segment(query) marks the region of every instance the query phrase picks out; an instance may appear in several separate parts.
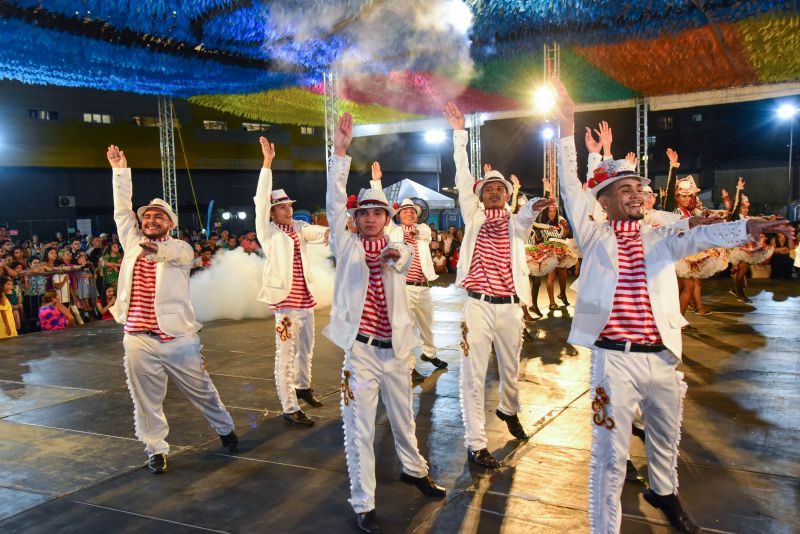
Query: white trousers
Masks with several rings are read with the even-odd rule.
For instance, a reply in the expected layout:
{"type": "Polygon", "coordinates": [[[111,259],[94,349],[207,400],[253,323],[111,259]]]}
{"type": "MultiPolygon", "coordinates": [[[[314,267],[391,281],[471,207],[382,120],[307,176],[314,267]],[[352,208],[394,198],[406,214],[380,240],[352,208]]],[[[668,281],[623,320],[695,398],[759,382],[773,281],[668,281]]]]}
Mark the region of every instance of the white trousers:
{"type": "Polygon", "coordinates": [[[275,311],[276,337],[276,352],[274,369],[276,386],[280,402],[284,413],[293,413],[300,410],[295,389],[310,389],[311,377],[311,369],[314,345],[314,309],[284,309],[275,311]]]}
{"type": "Polygon", "coordinates": [[[346,458],[351,487],[351,497],[349,501],[356,513],[362,513],[375,509],[375,466],[374,441],[377,407],[379,391],[390,422],[396,450],[404,472],[412,476],[421,477],[428,473],[428,464],[419,452],[415,432],[415,423],[412,408],[412,389],[409,358],[396,358],[392,349],[381,349],[355,341],[352,348],[345,352],[343,372],[341,408],[344,424],[346,458]]]}
{"type": "Polygon", "coordinates": [[[436,349],[434,342],[432,329],[433,317],[432,301],[429,287],[407,285],[406,288],[408,307],[417,325],[422,343],[423,353],[431,357],[436,357],[436,349]]]}
{"type": "Polygon", "coordinates": [[[169,426],[163,410],[163,401],[166,394],[168,377],[172,379],[181,391],[202,414],[214,430],[221,435],[226,435],[234,430],[234,424],[204,366],[199,337],[195,334],[174,339],[163,343],[156,337],[145,334],[125,334],[123,341],[125,353],[124,362],[127,378],[127,383],[134,405],[134,421],[136,437],[146,445],[145,451],[148,455],[169,453],[169,446],[165,439],[169,432],[169,426]]]}
{"type": "Polygon", "coordinates": [[[684,396],[686,388],[682,373],[676,370],[677,360],[669,351],[654,353],[626,353],[593,347],[591,377],[592,411],[592,443],[590,465],[589,502],[590,532],[594,534],[614,534],[619,532],[621,521],[620,501],[626,470],[626,462],[631,436],[631,426],[640,403],[646,427],[646,451],[650,487],[661,496],[678,492],[677,464],[684,396]]]}
{"type": "Polygon", "coordinates": [[[466,349],[462,357],[460,379],[460,392],[463,418],[465,429],[465,445],[471,450],[479,450],[487,447],[487,439],[485,429],[485,382],[491,348],[493,344],[498,364],[500,381],[499,390],[499,410],[506,415],[516,415],[520,409],[518,386],[520,361],[519,357],[522,345],[522,310],[519,304],[492,304],[467,297],[464,314],[466,326],[466,349]]]}

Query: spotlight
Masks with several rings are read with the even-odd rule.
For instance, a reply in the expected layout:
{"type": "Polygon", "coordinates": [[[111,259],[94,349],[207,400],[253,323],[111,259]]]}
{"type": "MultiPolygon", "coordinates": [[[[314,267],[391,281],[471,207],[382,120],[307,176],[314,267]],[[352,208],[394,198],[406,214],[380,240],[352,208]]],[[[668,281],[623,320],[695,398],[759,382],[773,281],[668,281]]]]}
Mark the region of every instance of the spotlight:
{"type": "Polygon", "coordinates": [[[425,131],[424,138],[427,144],[437,144],[442,143],[446,139],[446,135],[444,131],[440,130],[425,131]]]}
{"type": "Polygon", "coordinates": [[[779,118],[784,119],[789,119],[795,116],[800,110],[792,104],[787,103],[780,106],[777,111],[779,118]]]}
{"type": "Polygon", "coordinates": [[[237,215],[240,220],[242,220],[246,219],[247,215],[246,212],[242,211],[239,211],[237,215]]]}
{"type": "Polygon", "coordinates": [[[552,87],[548,85],[543,85],[536,89],[533,95],[533,102],[537,110],[541,114],[547,114],[555,107],[556,101],[556,94],[552,87]]]}
{"type": "Polygon", "coordinates": [[[469,32],[473,24],[473,15],[468,5],[463,0],[451,0],[443,6],[446,13],[446,19],[448,24],[460,34],[465,35],[469,32]]]}
{"type": "Polygon", "coordinates": [[[546,126],[542,131],[542,136],[544,140],[551,140],[555,137],[555,133],[554,129],[550,126],[546,126]]]}
{"type": "Polygon", "coordinates": [[[222,213],[222,217],[224,220],[228,220],[231,219],[232,214],[231,213],[226,211],[222,213]]]}

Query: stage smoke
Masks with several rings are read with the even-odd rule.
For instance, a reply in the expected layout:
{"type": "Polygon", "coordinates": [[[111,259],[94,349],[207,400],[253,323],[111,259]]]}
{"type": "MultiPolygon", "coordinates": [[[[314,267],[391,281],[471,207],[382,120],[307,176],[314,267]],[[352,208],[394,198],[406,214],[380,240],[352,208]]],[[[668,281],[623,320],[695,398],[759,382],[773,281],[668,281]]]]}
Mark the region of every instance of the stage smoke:
{"type": "MultiPolygon", "coordinates": [[[[229,319],[238,320],[250,318],[265,318],[272,315],[267,304],[256,299],[261,286],[264,259],[256,254],[247,254],[240,247],[232,251],[219,250],[214,257],[212,267],[196,274],[190,280],[190,298],[198,319],[201,322],[219,319],[229,319]]],[[[307,249],[307,261],[314,279],[318,308],[329,307],[332,300],[334,274],[329,246],[308,244],[307,249]]]]}

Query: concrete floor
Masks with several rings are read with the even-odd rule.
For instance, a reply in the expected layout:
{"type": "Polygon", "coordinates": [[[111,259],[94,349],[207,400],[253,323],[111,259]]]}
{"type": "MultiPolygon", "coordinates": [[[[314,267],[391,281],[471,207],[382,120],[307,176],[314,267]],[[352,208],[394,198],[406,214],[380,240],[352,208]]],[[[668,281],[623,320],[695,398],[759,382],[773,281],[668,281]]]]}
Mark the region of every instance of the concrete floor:
{"type": "MultiPolygon", "coordinates": [[[[52,333],[36,334],[0,343],[0,532],[355,532],[354,516],[346,500],[349,495],[338,401],[342,353],[318,332],[314,368],[314,386],[326,406],[306,411],[318,422],[312,429],[295,428],[282,420],[273,381],[274,325],[271,320],[209,322],[201,333],[209,370],[237,424],[242,446],[236,458],[223,454],[215,434],[176,389],[170,388],[165,405],[171,428],[170,474],[154,477],[144,469],[143,445],[134,439],[131,402],[124,382],[120,326],[107,323],[52,333]]],[[[535,339],[525,343],[522,354],[522,421],[535,435],[526,443],[513,440],[493,414],[497,401],[497,371],[493,361],[487,379],[487,429],[491,450],[503,459],[503,468],[490,474],[466,462],[458,396],[459,336],[463,294],[450,286],[434,290],[436,343],[450,368],[433,373],[431,365],[419,362],[418,369],[430,377],[414,390],[417,436],[434,478],[450,490],[447,500],[432,502],[398,481],[399,467],[387,419],[381,410],[375,442],[378,459],[377,511],[386,532],[543,533],[588,531],[586,508],[590,437],[587,351],[566,344],[571,306],[529,325],[535,339]]],[[[713,316],[688,315],[696,329],[685,333],[683,368],[690,387],[686,402],[680,465],[681,495],[696,521],[713,532],[770,533],[800,532],[797,504],[800,500],[800,353],[797,320],[800,315],[800,282],[752,281],[753,305],[740,304],[727,293],[728,280],[707,282],[705,299],[713,316]]],[[[662,516],[643,501],[640,484],[627,483],[623,495],[623,533],[669,533],[662,516]]],[[[635,463],[646,473],[643,446],[634,438],[631,454],[635,463]]],[[[327,323],[327,309],[318,313],[318,331],[327,323]]],[[[546,310],[544,287],[539,305],[546,310]]]]}

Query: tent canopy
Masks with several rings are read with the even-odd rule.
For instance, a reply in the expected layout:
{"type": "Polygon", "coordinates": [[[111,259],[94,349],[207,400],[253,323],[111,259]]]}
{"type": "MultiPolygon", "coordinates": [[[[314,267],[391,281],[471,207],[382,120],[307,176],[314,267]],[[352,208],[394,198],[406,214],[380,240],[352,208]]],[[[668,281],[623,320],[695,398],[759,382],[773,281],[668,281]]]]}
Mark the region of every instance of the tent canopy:
{"type": "Polygon", "coordinates": [[[395,202],[399,202],[403,199],[413,197],[421,198],[426,201],[432,210],[454,209],[455,205],[455,200],[420,184],[410,179],[404,179],[399,182],[382,189],[389,200],[395,202]]]}

